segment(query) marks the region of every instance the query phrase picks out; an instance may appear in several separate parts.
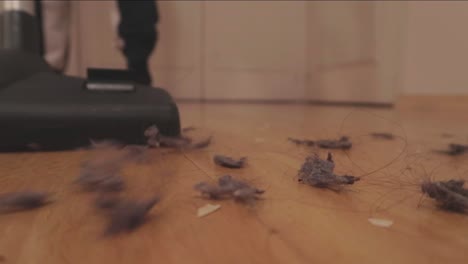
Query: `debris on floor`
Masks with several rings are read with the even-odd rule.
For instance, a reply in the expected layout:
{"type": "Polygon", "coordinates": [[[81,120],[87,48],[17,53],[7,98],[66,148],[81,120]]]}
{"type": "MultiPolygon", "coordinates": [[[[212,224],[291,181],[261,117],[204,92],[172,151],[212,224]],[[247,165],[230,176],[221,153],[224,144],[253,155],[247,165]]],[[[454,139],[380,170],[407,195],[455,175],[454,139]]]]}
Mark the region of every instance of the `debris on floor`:
{"type": "Polygon", "coordinates": [[[148,154],[146,146],[132,145],[119,145],[113,141],[100,141],[98,142],[92,142],[93,146],[93,152],[91,157],[83,162],[82,162],[79,176],[77,178],[74,183],[78,184],[83,190],[93,192],[121,192],[125,187],[125,183],[121,175],[121,171],[126,162],[130,161],[140,163],[149,160],[148,154]]]}
{"type": "Polygon", "coordinates": [[[181,148],[185,147],[191,143],[191,139],[186,137],[181,136],[177,137],[170,137],[162,135],[156,125],[152,125],[145,130],[144,135],[147,139],[147,144],[149,147],[153,147],[157,148],[158,147],[181,148]]]}
{"type": "MultiPolygon", "coordinates": [[[[99,162],[103,162],[102,160],[106,159],[109,161],[106,163],[117,163],[127,161],[134,161],[139,162],[147,160],[147,154],[148,146],[142,145],[127,145],[121,142],[113,140],[91,140],[90,147],[86,149],[88,149],[105,152],[105,154],[99,156],[99,162]]],[[[89,163],[96,161],[87,161],[89,163]]]]}
{"type": "Polygon", "coordinates": [[[468,189],[464,188],[464,180],[452,180],[454,179],[446,181],[427,181],[421,184],[421,190],[423,194],[425,194],[436,201],[438,207],[445,210],[450,211],[461,213],[468,213],[468,189]]]}
{"type": "Polygon", "coordinates": [[[468,145],[458,144],[452,143],[448,145],[448,150],[438,150],[437,152],[448,155],[453,156],[461,155],[468,151],[468,145]]]}
{"type": "Polygon", "coordinates": [[[375,132],[370,134],[371,136],[378,139],[392,140],[396,137],[391,133],[385,132],[375,132]]]}
{"type": "Polygon", "coordinates": [[[222,206],[218,204],[215,205],[211,204],[207,204],[203,206],[199,208],[198,207],[197,213],[197,217],[203,217],[208,215],[214,212],[220,208],[222,206]]]}
{"type": "Polygon", "coordinates": [[[321,148],[330,149],[349,149],[352,147],[352,143],[349,139],[348,137],[344,136],[337,140],[319,140],[315,141],[308,139],[301,139],[293,138],[289,137],[288,140],[289,141],[297,145],[301,145],[309,147],[317,146],[321,148]]]}
{"type": "Polygon", "coordinates": [[[153,125],[149,127],[144,131],[144,136],[149,139],[158,137],[159,135],[159,130],[156,125],[153,125]]]}
{"type": "Polygon", "coordinates": [[[49,203],[50,203],[49,194],[41,192],[27,191],[21,192],[15,192],[2,194],[0,197],[0,213],[7,213],[26,210],[29,210],[41,207],[49,203]]]}
{"type": "Polygon", "coordinates": [[[198,142],[190,144],[187,148],[192,149],[199,149],[207,147],[211,144],[212,140],[212,138],[211,136],[207,138],[198,142]]]}
{"type": "Polygon", "coordinates": [[[298,173],[298,181],[315,187],[322,188],[327,188],[332,190],[337,191],[341,190],[342,185],[346,185],[353,184],[361,179],[359,177],[344,175],[343,176],[334,174],[334,170],[335,166],[331,153],[328,153],[328,156],[326,160],[321,159],[315,154],[307,157],[301,168],[298,173]]]}
{"type": "Polygon", "coordinates": [[[114,208],[120,203],[121,199],[116,195],[112,195],[108,193],[100,193],[95,200],[95,207],[99,209],[110,209],[114,208]]]}
{"type": "Polygon", "coordinates": [[[293,138],[289,137],[288,140],[289,141],[297,145],[313,146],[315,145],[315,141],[307,139],[301,139],[293,138]]]}
{"type": "Polygon", "coordinates": [[[124,182],[121,176],[117,174],[105,175],[107,174],[100,174],[97,172],[85,172],[80,175],[76,182],[82,186],[84,190],[89,191],[96,191],[117,192],[123,190],[125,186],[124,182]]]}
{"type": "Polygon", "coordinates": [[[344,136],[337,140],[320,140],[316,141],[316,145],[321,148],[330,149],[349,149],[352,147],[352,143],[349,139],[348,137],[344,136]]]}
{"type": "Polygon", "coordinates": [[[105,232],[106,235],[114,235],[119,233],[132,231],[143,224],[147,219],[147,215],[152,208],[159,202],[159,198],[153,198],[145,201],[125,200],[109,200],[114,202],[116,202],[107,207],[101,207],[107,210],[106,214],[108,218],[108,224],[107,228],[105,232]]]}
{"type": "Polygon", "coordinates": [[[200,192],[204,196],[208,197],[210,199],[226,199],[232,198],[236,201],[241,202],[248,202],[259,199],[259,195],[263,194],[265,190],[258,189],[249,185],[248,183],[235,179],[229,175],[224,175],[219,178],[217,184],[214,184],[206,182],[201,182],[195,185],[194,189],[200,192]]]}
{"type": "Polygon", "coordinates": [[[211,136],[205,139],[198,142],[194,142],[191,138],[181,135],[182,136],[173,137],[165,136],[160,133],[157,127],[154,125],[149,127],[145,130],[144,135],[147,139],[147,145],[154,148],[161,147],[165,147],[183,149],[198,149],[207,147],[211,142],[212,138],[211,136]]]}
{"type": "Polygon", "coordinates": [[[370,218],[368,218],[368,220],[372,225],[385,228],[391,227],[393,225],[393,221],[388,219],[370,218]]]}
{"type": "Polygon", "coordinates": [[[82,168],[80,174],[75,182],[81,186],[85,191],[94,191],[117,192],[122,190],[125,188],[125,184],[120,174],[120,167],[115,164],[104,164],[94,163],[86,163],[82,168]]]}
{"type": "Polygon", "coordinates": [[[150,147],[160,147],[159,133],[159,129],[154,125],[153,125],[149,127],[144,131],[144,136],[146,137],[147,141],[147,145],[150,147]]]}
{"type": "MultiPolygon", "coordinates": [[[[115,148],[113,142],[108,142],[95,147],[96,151],[92,158],[82,163],[80,175],[75,182],[81,186],[84,190],[96,192],[96,198],[93,205],[108,218],[108,226],[104,233],[107,235],[112,235],[126,231],[130,231],[136,228],[145,222],[148,213],[159,200],[159,198],[154,198],[144,201],[139,201],[126,199],[122,199],[120,196],[125,187],[125,183],[121,175],[121,171],[126,161],[136,161],[145,160],[147,152],[148,146],[127,145],[120,148],[115,148]]],[[[145,136],[147,136],[149,141],[157,138],[158,145],[160,141],[158,129],[154,126],[145,131],[145,136]]]]}
{"type": "Polygon", "coordinates": [[[127,145],[122,149],[127,152],[126,153],[127,159],[128,161],[132,161],[138,163],[142,163],[149,162],[150,159],[148,151],[148,146],[134,145],[127,145]]]}
{"type": "Polygon", "coordinates": [[[245,158],[247,157],[241,157],[241,158],[237,160],[223,155],[215,155],[213,158],[214,161],[217,165],[229,168],[243,168],[245,165],[247,159],[245,158]]]}
{"type": "Polygon", "coordinates": [[[249,187],[240,188],[234,191],[233,194],[234,200],[240,202],[247,203],[252,201],[257,200],[261,197],[258,196],[262,194],[266,191],[263,190],[248,186],[249,187]]]}
{"type": "Polygon", "coordinates": [[[160,136],[159,139],[158,145],[162,147],[175,148],[183,148],[188,146],[192,143],[192,139],[183,136],[177,137],[172,137],[160,136]]]}

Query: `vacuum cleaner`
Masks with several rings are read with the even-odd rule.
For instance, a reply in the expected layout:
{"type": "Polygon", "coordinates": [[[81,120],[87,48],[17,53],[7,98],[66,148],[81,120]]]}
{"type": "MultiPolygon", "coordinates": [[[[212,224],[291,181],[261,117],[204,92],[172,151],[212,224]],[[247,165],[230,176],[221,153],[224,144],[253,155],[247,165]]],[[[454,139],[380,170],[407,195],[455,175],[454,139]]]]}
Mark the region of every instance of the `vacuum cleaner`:
{"type": "Polygon", "coordinates": [[[0,15],[0,151],[55,150],[65,150],[88,146],[91,140],[115,140],[125,144],[145,144],[144,130],[155,124],[162,135],[175,136],[180,135],[180,120],[177,106],[167,91],[133,82],[129,72],[103,69],[88,69],[88,78],[78,78],[66,76],[55,72],[40,55],[41,44],[39,22],[34,14],[34,1],[2,1],[3,9],[0,15]]]}

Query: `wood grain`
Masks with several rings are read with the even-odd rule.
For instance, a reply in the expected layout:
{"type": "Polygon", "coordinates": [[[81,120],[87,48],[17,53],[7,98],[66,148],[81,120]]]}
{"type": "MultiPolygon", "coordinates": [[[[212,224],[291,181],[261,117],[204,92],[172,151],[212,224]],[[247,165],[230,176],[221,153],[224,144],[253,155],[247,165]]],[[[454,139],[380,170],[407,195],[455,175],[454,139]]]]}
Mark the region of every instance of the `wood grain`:
{"type": "Polygon", "coordinates": [[[89,150],[49,153],[0,154],[0,193],[29,189],[52,192],[55,202],[47,207],[27,212],[0,215],[0,251],[5,263],[246,263],[466,263],[466,250],[468,246],[468,222],[466,216],[437,211],[429,199],[425,199],[417,206],[420,196],[416,183],[424,178],[424,168],[434,179],[463,178],[465,157],[447,157],[431,153],[432,149],[444,147],[450,141],[466,143],[467,136],[466,115],[458,110],[425,104],[414,99],[392,109],[385,109],[292,105],[219,104],[181,104],[182,124],[199,127],[191,134],[195,137],[213,134],[213,144],[205,150],[178,151],[174,150],[151,150],[150,164],[126,164],[123,173],[128,186],[125,196],[144,199],[160,193],[163,201],[152,209],[150,221],[132,233],[110,238],[103,237],[105,219],[92,207],[93,195],[80,192],[72,183],[78,173],[80,163],[91,156],[89,150]],[[349,152],[334,151],[337,173],[363,175],[363,179],[340,194],[296,183],[295,175],[307,154],[316,152],[324,156],[326,151],[296,146],[287,141],[287,137],[311,138],[334,138],[347,134],[355,144],[349,152]],[[211,180],[228,172],[266,190],[264,198],[251,208],[230,201],[219,201],[221,209],[203,218],[197,218],[195,211],[209,201],[201,199],[192,187],[196,182],[211,180]],[[217,153],[236,157],[248,156],[248,166],[237,171],[216,166],[211,159],[217,153]],[[367,222],[369,217],[391,219],[395,224],[389,228],[376,227],[367,222]],[[367,135],[372,132],[392,132],[399,137],[394,141],[376,140],[367,135]],[[454,138],[441,137],[442,132],[453,134],[454,138]],[[400,157],[384,169],[378,170],[396,158],[400,157]],[[375,169],[379,172],[365,175],[375,169]]]}

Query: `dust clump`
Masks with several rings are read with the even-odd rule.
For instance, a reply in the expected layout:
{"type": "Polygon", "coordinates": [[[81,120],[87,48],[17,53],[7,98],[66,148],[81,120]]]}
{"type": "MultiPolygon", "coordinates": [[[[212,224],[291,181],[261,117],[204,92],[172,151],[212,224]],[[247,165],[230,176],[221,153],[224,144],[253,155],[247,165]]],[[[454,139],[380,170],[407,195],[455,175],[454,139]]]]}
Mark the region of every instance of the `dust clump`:
{"type": "Polygon", "coordinates": [[[212,142],[212,138],[211,136],[207,138],[198,142],[193,143],[188,146],[187,148],[192,149],[200,149],[208,147],[211,143],[212,142]]]}
{"type": "Polygon", "coordinates": [[[320,140],[316,141],[317,146],[321,148],[328,149],[349,149],[352,147],[352,143],[349,138],[349,137],[344,136],[337,140],[320,140]]]}
{"type": "Polygon", "coordinates": [[[121,191],[125,188],[125,184],[120,174],[122,164],[124,157],[116,153],[105,153],[108,154],[97,158],[89,160],[83,163],[81,169],[80,174],[75,182],[81,186],[83,190],[92,192],[95,191],[116,192],[121,191]]]}
{"type": "Polygon", "coordinates": [[[147,219],[147,216],[150,210],[159,202],[160,198],[156,197],[145,201],[127,200],[117,199],[119,198],[111,199],[98,199],[96,205],[100,208],[105,210],[105,213],[108,219],[108,224],[105,233],[107,235],[115,235],[119,233],[132,231],[144,224],[147,219]]]}
{"type": "Polygon", "coordinates": [[[315,141],[307,139],[301,139],[293,138],[289,137],[288,140],[289,141],[299,146],[301,146],[300,145],[309,147],[318,146],[319,148],[330,149],[345,149],[343,150],[349,149],[352,147],[352,143],[349,138],[349,137],[344,136],[336,140],[325,139],[323,140],[317,140],[315,141]]]}
{"type": "Polygon", "coordinates": [[[421,189],[422,193],[435,200],[438,207],[444,210],[461,213],[466,213],[468,210],[468,189],[464,188],[464,180],[452,180],[454,179],[446,181],[427,181],[421,184],[421,189]]]}
{"type": "Polygon", "coordinates": [[[337,175],[333,173],[335,166],[331,153],[328,153],[328,156],[326,160],[321,159],[315,154],[307,157],[301,168],[298,173],[298,181],[318,188],[325,188],[337,191],[341,190],[342,185],[348,185],[353,184],[361,179],[358,177],[346,175],[337,175]]]}
{"type": "Polygon", "coordinates": [[[210,199],[233,199],[239,202],[250,202],[259,199],[261,194],[263,194],[265,191],[252,186],[245,182],[240,180],[235,179],[229,175],[224,175],[219,178],[217,184],[214,184],[206,182],[201,182],[195,185],[194,189],[200,192],[204,196],[210,199]]]}
{"type": "Polygon", "coordinates": [[[297,145],[312,146],[316,145],[315,144],[315,141],[307,139],[301,139],[293,138],[289,137],[288,140],[289,141],[297,145]]]}
{"type": "Polygon", "coordinates": [[[385,132],[372,132],[374,133],[369,134],[373,137],[377,139],[380,139],[391,140],[395,139],[395,136],[393,134],[385,132]]]}
{"type": "Polygon", "coordinates": [[[241,158],[237,160],[223,155],[215,155],[213,158],[214,161],[217,165],[229,168],[242,168],[245,166],[246,162],[246,157],[241,157],[241,158]]]}
{"type": "Polygon", "coordinates": [[[49,199],[49,195],[47,193],[30,191],[25,191],[21,192],[17,192],[7,193],[0,196],[0,213],[7,213],[21,211],[30,210],[38,208],[50,203],[49,199]]]}
{"type": "Polygon", "coordinates": [[[194,142],[191,138],[181,135],[182,136],[171,137],[162,135],[156,125],[152,125],[145,130],[144,135],[146,138],[147,145],[154,148],[163,147],[183,149],[199,149],[204,148],[211,144],[212,138],[211,136],[206,139],[202,140],[198,142],[194,142]]]}
{"type": "Polygon", "coordinates": [[[453,143],[452,143],[448,145],[448,150],[438,150],[437,152],[444,154],[446,154],[452,156],[456,156],[461,155],[467,152],[468,150],[468,145],[459,144],[453,143]]]}

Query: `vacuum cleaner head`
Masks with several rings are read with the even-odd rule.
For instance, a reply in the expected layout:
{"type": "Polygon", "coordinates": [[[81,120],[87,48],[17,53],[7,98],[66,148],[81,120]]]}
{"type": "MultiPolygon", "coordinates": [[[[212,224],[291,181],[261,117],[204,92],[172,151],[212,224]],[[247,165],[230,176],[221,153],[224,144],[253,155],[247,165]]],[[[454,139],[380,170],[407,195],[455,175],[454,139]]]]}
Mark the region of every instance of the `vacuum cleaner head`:
{"type": "MultiPolygon", "coordinates": [[[[0,50],[0,123],[3,127],[0,131],[0,150],[24,150],[31,149],[52,150],[69,149],[89,145],[90,140],[109,139],[117,140],[129,144],[145,144],[144,130],[151,125],[156,125],[163,135],[176,136],[180,134],[180,124],[178,110],[170,95],[163,89],[149,87],[128,82],[120,82],[133,88],[123,91],[119,89],[89,89],[90,84],[99,84],[103,87],[109,88],[109,82],[102,80],[95,81],[65,76],[55,73],[38,55],[12,50],[0,50]]],[[[119,84],[114,79],[110,84],[119,84]]]]}
{"type": "Polygon", "coordinates": [[[110,139],[129,144],[145,144],[144,130],[149,126],[156,125],[161,133],[168,136],[176,136],[180,134],[180,124],[177,106],[165,90],[132,83],[131,73],[124,71],[117,72],[110,70],[90,70],[88,80],[64,76],[55,72],[48,65],[39,54],[41,40],[38,22],[34,14],[34,1],[8,0],[0,3],[4,7],[0,17],[0,151],[39,149],[44,150],[59,150],[75,148],[89,145],[90,140],[110,139]]]}

